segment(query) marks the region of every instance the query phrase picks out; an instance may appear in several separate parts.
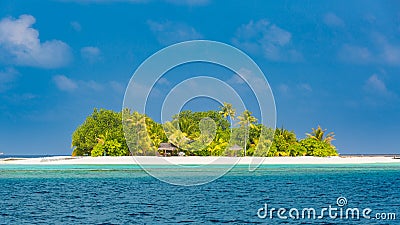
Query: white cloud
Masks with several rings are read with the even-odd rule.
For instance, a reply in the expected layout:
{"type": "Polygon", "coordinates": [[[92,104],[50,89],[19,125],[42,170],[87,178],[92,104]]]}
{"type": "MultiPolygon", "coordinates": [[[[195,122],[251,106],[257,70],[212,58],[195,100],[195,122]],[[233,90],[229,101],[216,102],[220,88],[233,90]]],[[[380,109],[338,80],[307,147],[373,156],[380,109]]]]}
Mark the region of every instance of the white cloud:
{"type": "Polygon", "coordinates": [[[368,48],[366,47],[344,44],[340,50],[339,51],[338,55],[340,59],[347,62],[360,63],[368,63],[372,61],[372,54],[368,48]]]}
{"type": "Polygon", "coordinates": [[[101,59],[101,52],[99,48],[98,47],[90,46],[86,46],[88,47],[83,47],[81,50],[81,55],[83,59],[90,61],[88,62],[93,63],[101,59]]]}
{"type": "Polygon", "coordinates": [[[395,94],[387,89],[386,85],[383,80],[380,79],[377,74],[373,74],[373,75],[369,77],[366,81],[364,85],[364,90],[371,94],[378,95],[386,97],[394,97],[395,95],[395,94]]]}
{"type": "Polygon", "coordinates": [[[125,87],[119,82],[115,81],[111,81],[110,84],[111,87],[115,92],[120,93],[124,93],[125,91],[125,87]]]}
{"type": "Polygon", "coordinates": [[[0,93],[3,92],[4,92],[11,88],[11,83],[15,80],[17,75],[18,75],[18,71],[12,68],[6,68],[5,70],[1,71],[0,72],[0,93]]]}
{"type": "Polygon", "coordinates": [[[301,83],[297,85],[298,89],[302,92],[304,93],[304,92],[308,93],[306,92],[312,92],[312,86],[311,88],[310,84],[306,83],[301,83]]]}
{"type": "Polygon", "coordinates": [[[365,64],[371,63],[380,64],[385,64],[395,66],[400,66],[400,43],[389,42],[385,36],[379,33],[371,32],[370,37],[371,44],[367,46],[354,45],[348,44],[344,44],[340,49],[338,53],[338,57],[343,61],[352,63],[365,64]]]}
{"type": "Polygon", "coordinates": [[[235,37],[233,39],[233,43],[251,53],[256,54],[261,54],[268,59],[275,61],[298,61],[303,59],[302,54],[293,48],[292,39],[292,34],[274,24],[272,24],[268,21],[263,19],[255,22],[251,21],[247,24],[243,25],[237,29],[235,37]]]}
{"type": "Polygon", "coordinates": [[[343,20],[333,13],[327,13],[326,15],[325,13],[323,20],[326,25],[333,27],[343,27],[344,25],[344,24],[343,20]]]}
{"type": "Polygon", "coordinates": [[[396,93],[388,89],[385,83],[377,74],[373,74],[366,80],[363,87],[366,95],[364,97],[364,103],[371,106],[375,107],[379,107],[386,104],[392,104],[393,106],[393,101],[398,101],[398,97],[396,93]]]}
{"type": "Polygon", "coordinates": [[[365,15],[363,19],[369,23],[372,24],[376,22],[376,20],[377,20],[375,15],[369,13],[365,15]]]}
{"type": "Polygon", "coordinates": [[[10,95],[4,95],[4,99],[9,102],[15,104],[23,104],[27,101],[31,101],[32,100],[41,97],[31,93],[14,93],[10,95]]]}
{"type": "Polygon", "coordinates": [[[261,93],[266,91],[267,83],[264,77],[261,77],[260,74],[247,68],[242,67],[237,71],[237,75],[233,75],[230,79],[229,81],[242,86],[246,83],[251,88],[253,92],[257,93],[261,93]]]}
{"type": "Polygon", "coordinates": [[[378,58],[385,63],[392,65],[400,65],[400,43],[394,44],[389,42],[386,37],[381,34],[377,33],[373,33],[372,37],[379,49],[378,52],[378,58]]]}
{"type": "Polygon", "coordinates": [[[304,96],[304,95],[307,96],[313,91],[312,86],[308,83],[289,84],[281,83],[283,84],[278,85],[277,87],[277,91],[282,95],[287,97],[304,96]]]}
{"type": "Polygon", "coordinates": [[[63,91],[72,91],[78,88],[78,86],[76,82],[63,75],[57,75],[53,77],[53,80],[58,88],[59,89],[63,91]]]}
{"type": "Polygon", "coordinates": [[[89,81],[78,81],[78,85],[83,88],[90,89],[95,91],[99,91],[103,90],[103,85],[95,81],[91,80],[89,81]]]}
{"type": "Polygon", "coordinates": [[[52,40],[41,42],[39,38],[39,31],[31,27],[36,21],[34,17],[30,15],[21,15],[18,19],[10,18],[12,17],[3,18],[0,22],[0,60],[10,64],[49,68],[54,68],[64,66],[69,63],[72,57],[70,47],[64,42],[57,40],[52,40]]]}
{"type": "Polygon", "coordinates": [[[88,91],[92,92],[93,91],[98,92],[106,90],[110,90],[110,89],[117,93],[124,93],[125,89],[125,86],[119,82],[115,81],[111,81],[106,83],[103,83],[92,80],[75,80],[68,77],[64,75],[56,75],[54,76],[53,77],[53,81],[58,89],[62,91],[71,92],[73,92],[79,89],[81,91],[88,91]]]}
{"type": "Polygon", "coordinates": [[[163,77],[159,79],[157,83],[161,84],[162,85],[170,85],[170,82],[165,78],[163,77]]]}
{"type": "Polygon", "coordinates": [[[288,94],[290,89],[289,90],[289,86],[285,84],[280,84],[278,87],[278,91],[283,94],[288,94]]]}
{"type": "Polygon", "coordinates": [[[235,74],[231,75],[233,76],[228,80],[229,83],[238,84],[244,84],[245,82],[241,77],[235,74]]]}
{"type": "Polygon", "coordinates": [[[72,28],[76,31],[78,31],[78,32],[82,30],[81,24],[80,23],[76,21],[72,21],[70,24],[72,28]]]}
{"type": "Polygon", "coordinates": [[[184,41],[200,39],[204,36],[194,29],[194,28],[183,23],[177,22],[165,21],[167,22],[158,22],[149,20],[147,23],[150,29],[156,36],[159,43],[163,45],[168,45],[184,41]]]}

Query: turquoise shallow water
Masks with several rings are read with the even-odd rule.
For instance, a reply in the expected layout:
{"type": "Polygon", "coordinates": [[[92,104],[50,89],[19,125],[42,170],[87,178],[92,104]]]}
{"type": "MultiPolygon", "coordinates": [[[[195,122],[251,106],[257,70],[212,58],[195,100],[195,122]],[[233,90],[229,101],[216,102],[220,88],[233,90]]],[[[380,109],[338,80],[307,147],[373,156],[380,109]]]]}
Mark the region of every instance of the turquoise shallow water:
{"type": "Polygon", "coordinates": [[[176,186],[164,183],[148,175],[137,166],[127,165],[60,165],[54,166],[0,165],[0,224],[400,224],[400,164],[372,164],[370,165],[277,165],[263,166],[254,172],[249,172],[246,166],[238,166],[224,176],[208,184],[190,187],[176,186]],[[372,208],[371,219],[332,219],[327,215],[320,219],[297,218],[279,219],[275,213],[272,218],[261,219],[257,215],[257,210],[265,205],[277,208],[315,208],[317,212],[322,208],[331,205],[338,208],[355,207],[362,209],[372,208]],[[378,220],[375,213],[396,213],[396,220],[378,220]],[[336,204],[337,197],[346,197],[347,205],[340,207],[336,204]]]}

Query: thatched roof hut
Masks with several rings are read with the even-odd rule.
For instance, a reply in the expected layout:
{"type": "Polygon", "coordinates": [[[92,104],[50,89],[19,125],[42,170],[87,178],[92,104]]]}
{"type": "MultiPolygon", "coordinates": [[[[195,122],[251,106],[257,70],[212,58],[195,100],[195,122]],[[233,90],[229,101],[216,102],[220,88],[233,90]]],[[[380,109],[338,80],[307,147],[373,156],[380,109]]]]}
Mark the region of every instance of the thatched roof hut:
{"type": "Polygon", "coordinates": [[[159,151],[163,151],[164,152],[164,156],[167,156],[167,152],[170,152],[170,155],[172,155],[172,152],[178,149],[176,146],[171,143],[160,143],[159,147],[158,148],[159,151]]]}
{"type": "Polygon", "coordinates": [[[240,151],[244,149],[236,144],[232,145],[234,146],[229,147],[229,155],[231,156],[235,156],[235,158],[238,154],[238,151],[240,151]]]}
{"type": "Polygon", "coordinates": [[[237,151],[244,149],[236,144],[232,146],[228,149],[230,150],[237,151]]]}
{"type": "Polygon", "coordinates": [[[170,143],[160,143],[158,150],[167,150],[172,151],[177,149],[178,148],[174,145],[170,143]]]}

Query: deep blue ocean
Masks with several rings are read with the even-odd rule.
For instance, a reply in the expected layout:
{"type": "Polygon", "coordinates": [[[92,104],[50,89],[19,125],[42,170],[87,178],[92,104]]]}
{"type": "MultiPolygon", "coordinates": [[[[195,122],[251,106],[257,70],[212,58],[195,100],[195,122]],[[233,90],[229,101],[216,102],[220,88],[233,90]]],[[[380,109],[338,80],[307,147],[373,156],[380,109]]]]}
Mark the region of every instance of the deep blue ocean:
{"type": "Polygon", "coordinates": [[[375,164],[373,165],[271,165],[263,166],[254,172],[249,172],[246,166],[238,166],[222,177],[205,185],[188,187],[171,185],[160,181],[148,175],[137,166],[127,165],[78,165],[32,166],[0,165],[0,224],[178,224],[400,224],[400,164],[375,164]],[[344,211],[349,208],[356,208],[360,210],[360,218],[339,218],[340,210],[344,211]],[[301,218],[301,213],[304,208],[315,208],[318,218],[301,218]],[[337,218],[330,218],[326,211],[319,217],[322,208],[336,208],[337,218]],[[285,208],[287,218],[278,218],[277,208],[285,208]],[[277,209],[263,218],[266,203],[268,212],[272,207],[277,209]],[[367,218],[362,217],[362,209],[371,208],[367,218]],[[337,202],[338,198],[346,201],[339,206],[337,202]],[[297,219],[294,208],[298,210],[300,215],[297,219]],[[292,209],[292,219],[288,211],[292,209]],[[382,220],[382,215],[387,218],[382,220]]]}

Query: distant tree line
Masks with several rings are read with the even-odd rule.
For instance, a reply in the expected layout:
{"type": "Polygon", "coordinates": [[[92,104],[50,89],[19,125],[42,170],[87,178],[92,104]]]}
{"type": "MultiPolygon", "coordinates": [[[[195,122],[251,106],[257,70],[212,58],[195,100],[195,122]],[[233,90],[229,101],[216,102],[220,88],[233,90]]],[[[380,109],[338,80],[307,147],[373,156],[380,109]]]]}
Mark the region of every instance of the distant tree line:
{"type": "Polygon", "coordinates": [[[282,128],[272,129],[260,124],[250,111],[246,110],[240,115],[236,117],[236,113],[231,104],[225,102],[219,111],[194,112],[190,111],[183,111],[173,117],[171,121],[161,124],[156,122],[146,115],[126,109],[121,112],[103,109],[94,109],[93,113],[73,132],[72,138],[73,156],[89,155],[94,156],[115,156],[142,155],[157,155],[160,143],[169,142],[179,147],[179,151],[183,151],[186,155],[201,156],[229,156],[234,154],[240,156],[334,156],[338,155],[335,146],[331,143],[334,139],[334,132],[328,133],[319,126],[306,134],[306,138],[298,140],[294,132],[282,128]],[[240,146],[241,150],[234,153],[230,149],[231,145],[240,146]]]}

